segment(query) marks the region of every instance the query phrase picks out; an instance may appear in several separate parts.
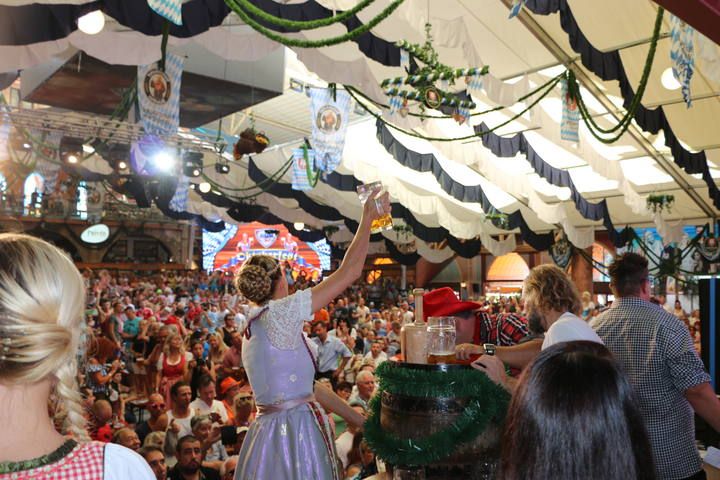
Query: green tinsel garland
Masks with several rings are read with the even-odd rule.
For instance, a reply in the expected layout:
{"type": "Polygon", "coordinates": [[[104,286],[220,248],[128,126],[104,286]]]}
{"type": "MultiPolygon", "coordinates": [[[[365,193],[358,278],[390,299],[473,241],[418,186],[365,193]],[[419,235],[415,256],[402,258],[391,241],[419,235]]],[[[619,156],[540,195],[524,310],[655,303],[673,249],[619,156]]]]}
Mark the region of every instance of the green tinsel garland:
{"type": "MultiPolygon", "coordinates": [[[[388,122],[379,114],[375,112],[366,105],[358,98],[354,92],[356,91],[352,86],[345,85],[346,90],[361,108],[386,125],[391,128],[412,137],[419,138],[430,141],[449,142],[467,140],[482,137],[499,129],[519,118],[536,105],[552,91],[563,76],[561,75],[548,81],[543,87],[546,87],[542,94],[524,109],[507,120],[495,126],[487,131],[459,137],[432,137],[423,135],[410,130],[405,129],[388,122]]],[[[529,96],[524,96],[523,100],[529,96]]]]}
{"type": "Polygon", "coordinates": [[[653,62],[660,33],[664,11],[663,7],[659,7],[657,14],[652,37],[649,49],[640,82],[630,105],[625,115],[614,127],[607,129],[600,127],[595,121],[589,111],[587,106],[582,98],[581,92],[576,80],[572,71],[568,71],[568,95],[577,101],[579,111],[584,122],[593,136],[602,143],[608,144],[616,142],[628,129],[642,100],[648,81],[653,62]],[[602,134],[609,134],[617,131],[619,132],[615,136],[608,138],[603,137],[602,134]]]}
{"type": "Polygon", "coordinates": [[[330,17],[308,21],[297,21],[281,18],[270,14],[261,9],[248,0],[235,0],[236,5],[244,10],[248,13],[268,23],[289,29],[296,30],[309,30],[331,25],[345,21],[374,2],[376,0],[363,0],[352,8],[330,17]]]}
{"type": "Polygon", "coordinates": [[[241,20],[252,28],[268,38],[289,47],[310,48],[316,48],[335,45],[352,40],[369,31],[383,21],[399,7],[405,0],[395,0],[379,14],[368,22],[355,29],[352,30],[343,35],[319,40],[308,40],[288,38],[273,31],[263,26],[249,16],[237,2],[239,0],[225,0],[228,7],[236,13],[241,20]]]}
{"type": "Polygon", "coordinates": [[[321,173],[319,169],[314,171],[309,158],[308,146],[304,143],[302,147],[303,151],[303,156],[305,161],[306,167],[306,171],[309,185],[314,188],[317,184],[319,180],[321,173]]]}
{"type": "Polygon", "coordinates": [[[364,435],[368,444],[378,457],[394,465],[416,466],[425,465],[442,460],[454,453],[459,445],[473,440],[484,431],[491,420],[502,422],[506,413],[510,397],[509,393],[488,379],[485,374],[472,369],[452,370],[447,372],[414,370],[401,368],[388,362],[377,368],[376,373],[380,380],[378,392],[370,402],[371,414],[364,426],[364,435]],[[383,390],[397,394],[418,397],[445,397],[470,398],[470,403],[454,423],[443,430],[423,438],[411,439],[401,439],[384,432],[380,424],[381,399],[383,390]]]}

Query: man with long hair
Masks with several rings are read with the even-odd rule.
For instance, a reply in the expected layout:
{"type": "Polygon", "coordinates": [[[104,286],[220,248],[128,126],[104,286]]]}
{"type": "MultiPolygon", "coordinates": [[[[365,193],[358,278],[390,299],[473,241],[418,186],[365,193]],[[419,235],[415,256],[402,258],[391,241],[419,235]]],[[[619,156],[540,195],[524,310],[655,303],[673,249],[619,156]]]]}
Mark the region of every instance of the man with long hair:
{"type": "Polygon", "coordinates": [[[693,410],[706,420],[716,431],[720,431],[720,404],[710,384],[710,378],[696,352],[687,327],[678,318],[661,307],[650,302],[650,285],[647,259],[635,253],[626,253],[616,258],[609,268],[611,287],[616,298],[611,307],[597,317],[594,327],[609,349],[618,360],[635,390],[648,431],[655,461],[658,478],[687,479],[705,479],[700,457],[696,448],[693,410]]]}

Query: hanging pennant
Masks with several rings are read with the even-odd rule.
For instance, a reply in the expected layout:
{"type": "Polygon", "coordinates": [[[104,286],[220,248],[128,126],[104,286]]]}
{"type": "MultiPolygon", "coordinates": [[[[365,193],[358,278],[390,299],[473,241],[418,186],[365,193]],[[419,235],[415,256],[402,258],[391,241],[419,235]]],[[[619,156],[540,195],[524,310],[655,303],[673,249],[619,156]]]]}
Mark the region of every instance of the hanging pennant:
{"type": "Polygon", "coordinates": [[[394,95],[390,97],[389,102],[389,106],[390,108],[389,113],[392,115],[396,113],[401,109],[403,104],[403,100],[400,96],[396,95],[394,95]]]}
{"type": "Polygon", "coordinates": [[[293,150],[292,155],[293,160],[292,169],[292,189],[302,191],[308,191],[313,189],[313,179],[309,178],[309,175],[316,170],[315,165],[315,154],[314,150],[300,147],[293,150]]]}
{"type": "Polygon", "coordinates": [[[461,104],[458,108],[456,112],[453,116],[457,123],[461,125],[467,122],[470,115],[470,111],[469,111],[468,107],[463,104],[461,104]]]}
{"type": "Polygon", "coordinates": [[[44,194],[49,195],[53,194],[57,187],[60,169],[60,160],[59,156],[61,140],[63,136],[63,132],[53,132],[44,134],[37,130],[33,130],[31,133],[32,138],[41,139],[33,151],[36,161],[36,171],[42,175],[44,179],[44,194]]]}
{"type": "Polygon", "coordinates": [[[553,244],[549,249],[549,253],[555,264],[559,267],[563,269],[567,268],[572,257],[573,249],[571,243],[564,237],[562,237],[553,244]]]}
{"type": "Polygon", "coordinates": [[[517,16],[520,12],[525,4],[527,0],[513,0],[513,3],[510,10],[508,18],[511,19],[517,16]]]}
{"type": "Polygon", "coordinates": [[[165,64],[165,71],[159,69],[157,63],[139,66],[137,72],[137,86],[140,115],[144,128],[148,133],[160,135],[175,135],[179,126],[179,107],[181,78],[184,60],[182,56],[176,55],[168,52],[165,64]]]}
{"type": "Polygon", "coordinates": [[[328,173],[334,171],[341,163],[350,111],[350,95],[344,90],[336,90],[334,99],[332,90],[315,88],[310,90],[312,123],[312,143],[315,154],[316,168],[328,173]]]}
{"type": "Polygon", "coordinates": [[[466,77],[467,93],[471,96],[479,96],[483,87],[482,75],[480,70],[472,75],[466,77]]]}
{"type": "Polygon", "coordinates": [[[409,72],[410,66],[410,58],[408,50],[400,49],[400,67],[403,69],[407,72],[409,72]]]}
{"type": "Polygon", "coordinates": [[[683,98],[688,108],[692,106],[690,84],[694,69],[693,35],[694,29],[674,15],[670,15],[671,35],[671,50],[670,54],[672,65],[672,71],[673,75],[681,85],[683,98]]]}
{"type": "Polygon", "coordinates": [[[169,209],[178,212],[184,212],[187,206],[189,190],[189,186],[190,182],[188,177],[184,175],[181,175],[178,182],[175,192],[169,203],[169,209]]]}
{"type": "Polygon", "coordinates": [[[148,0],[148,6],[156,13],[162,17],[165,18],[176,25],[182,25],[182,0],[148,0]]]}
{"type": "Polygon", "coordinates": [[[567,81],[564,77],[561,81],[561,98],[564,100],[563,105],[561,125],[561,139],[573,142],[579,142],[579,134],[578,132],[580,115],[576,99],[571,96],[568,91],[568,85],[567,81]]]}

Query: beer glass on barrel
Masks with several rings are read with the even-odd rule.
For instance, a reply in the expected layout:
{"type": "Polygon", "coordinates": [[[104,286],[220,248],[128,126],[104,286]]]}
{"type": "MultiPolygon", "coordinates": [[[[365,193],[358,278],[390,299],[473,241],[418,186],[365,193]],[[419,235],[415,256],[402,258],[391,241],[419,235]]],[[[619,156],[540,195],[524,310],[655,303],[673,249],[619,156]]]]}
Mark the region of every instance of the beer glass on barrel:
{"type": "MultiPolygon", "coordinates": [[[[375,234],[383,231],[392,229],[393,226],[391,214],[386,213],[371,223],[371,233],[375,234]]],[[[364,204],[367,200],[373,190],[382,188],[382,183],[378,181],[367,184],[364,184],[357,187],[357,192],[361,203],[364,204]]],[[[376,203],[379,213],[382,213],[382,206],[378,203],[376,203]]]]}
{"type": "Polygon", "coordinates": [[[428,364],[450,364],[455,363],[455,352],[456,334],[455,317],[429,317],[427,329],[428,337],[428,364]]]}

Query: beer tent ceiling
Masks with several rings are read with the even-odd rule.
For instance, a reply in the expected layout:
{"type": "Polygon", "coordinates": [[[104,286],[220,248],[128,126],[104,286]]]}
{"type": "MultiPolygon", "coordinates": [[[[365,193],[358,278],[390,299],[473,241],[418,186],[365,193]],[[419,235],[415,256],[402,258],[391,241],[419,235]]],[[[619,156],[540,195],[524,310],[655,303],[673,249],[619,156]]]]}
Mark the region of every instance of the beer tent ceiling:
{"type": "MultiPolygon", "coordinates": [[[[353,189],[354,183],[381,180],[390,191],[398,218],[412,226],[414,235],[388,231],[384,236],[403,244],[416,237],[419,254],[439,261],[455,252],[469,255],[479,243],[496,255],[514,249],[516,239],[484,218],[487,205],[514,216],[513,230],[529,243],[544,247],[553,230],[562,228],[577,247],[590,246],[596,230],[620,230],[627,225],[656,225],[667,240],[676,239],[681,224],[702,224],[717,217],[720,194],[714,184],[720,173],[720,84],[718,46],[704,42],[703,55],[696,54],[691,107],[687,109],[680,89],[667,90],[660,77],[671,65],[668,13],[666,13],[643,105],[647,109],[618,142],[608,146],[596,141],[581,124],[579,145],[560,140],[561,99],[559,86],[529,113],[483,139],[453,142],[428,141],[408,136],[377,122],[370,114],[353,113],[341,168],[309,192],[292,191],[289,171],[272,190],[258,197],[258,203],[286,222],[302,221],[310,228],[359,220],[360,209],[353,189]],[[671,212],[658,217],[646,209],[647,194],[670,193],[676,198],[671,212]],[[440,242],[444,236],[452,239],[449,246],[440,242]]],[[[520,112],[527,104],[516,100],[570,66],[575,69],[592,112],[604,128],[613,125],[627,95],[617,77],[636,89],[647,56],[657,5],[648,1],[530,0],[518,18],[508,20],[509,0],[406,0],[398,10],[359,41],[318,49],[293,48],[287,59],[285,94],[252,107],[259,128],[269,135],[274,145],[264,153],[233,164],[229,175],[221,176],[206,167],[207,175],[224,186],[239,188],[273,175],[310,131],[309,98],[290,88],[291,79],[316,87],[332,82],[352,85],[377,101],[388,103],[378,84],[385,78],[403,75],[394,41],[422,42],[429,9],[435,43],[442,62],[457,68],[489,65],[483,93],[475,100],[480,110],[499,105],[514,105],[509,111],[520,112]]],[[[64,23],[78,1],[64,0],[62,5],[40,5],[57,14],[48,20],[58,28],[32,32],[33,24],[8,26],[8,22],[20,10],[3,6],[0,22],[0,72],[12,73],[54,61],[78,50],[112,64],[135,65],[153,62],[160,57],[159,22],[136,22],[128,2],[103,0],[108,21],[102,33],[91,37],[64,23]]],[[[282,47],[248,28],[218,0],[189,0],[183,7],[186,12],[208,9],[203,19],[185,17],[185,26],[170,37],[170,48],[193,47],[231,62],[258,61],[282,47]]],[[[391,124],[429,136],[457,138],[500,123],[513,114],[507,111],[483,115],[462,126],[449,119],[420,121],[383,112],[383,118],[391,124]]],[[[202,195],[191,191],[188,211],[210,220],[238,221],[228,210],[233,194],[228,190],[202,195]]],[[[316,0],[276,3],[269,0],[252,0],[262,8],[274,7],[288,17],[325,8],[343,10],[357,3],[350,0],[316,0]]],[[[245,111],[224,120],[224,132],[232,137],[248,124],[245,111]]],[[[333,26],[289,36],[314,39],[346,33],[345,26],[333,26]]],[[[378,0],[357,17],[363,23],[390,4],[390,0],[378,0]]],[[[98,158],[85,166],[94,172],[109,170],[98,158]]],[[[30,2],[0,0],[0,5],[18,6],[30,2]]]]}

